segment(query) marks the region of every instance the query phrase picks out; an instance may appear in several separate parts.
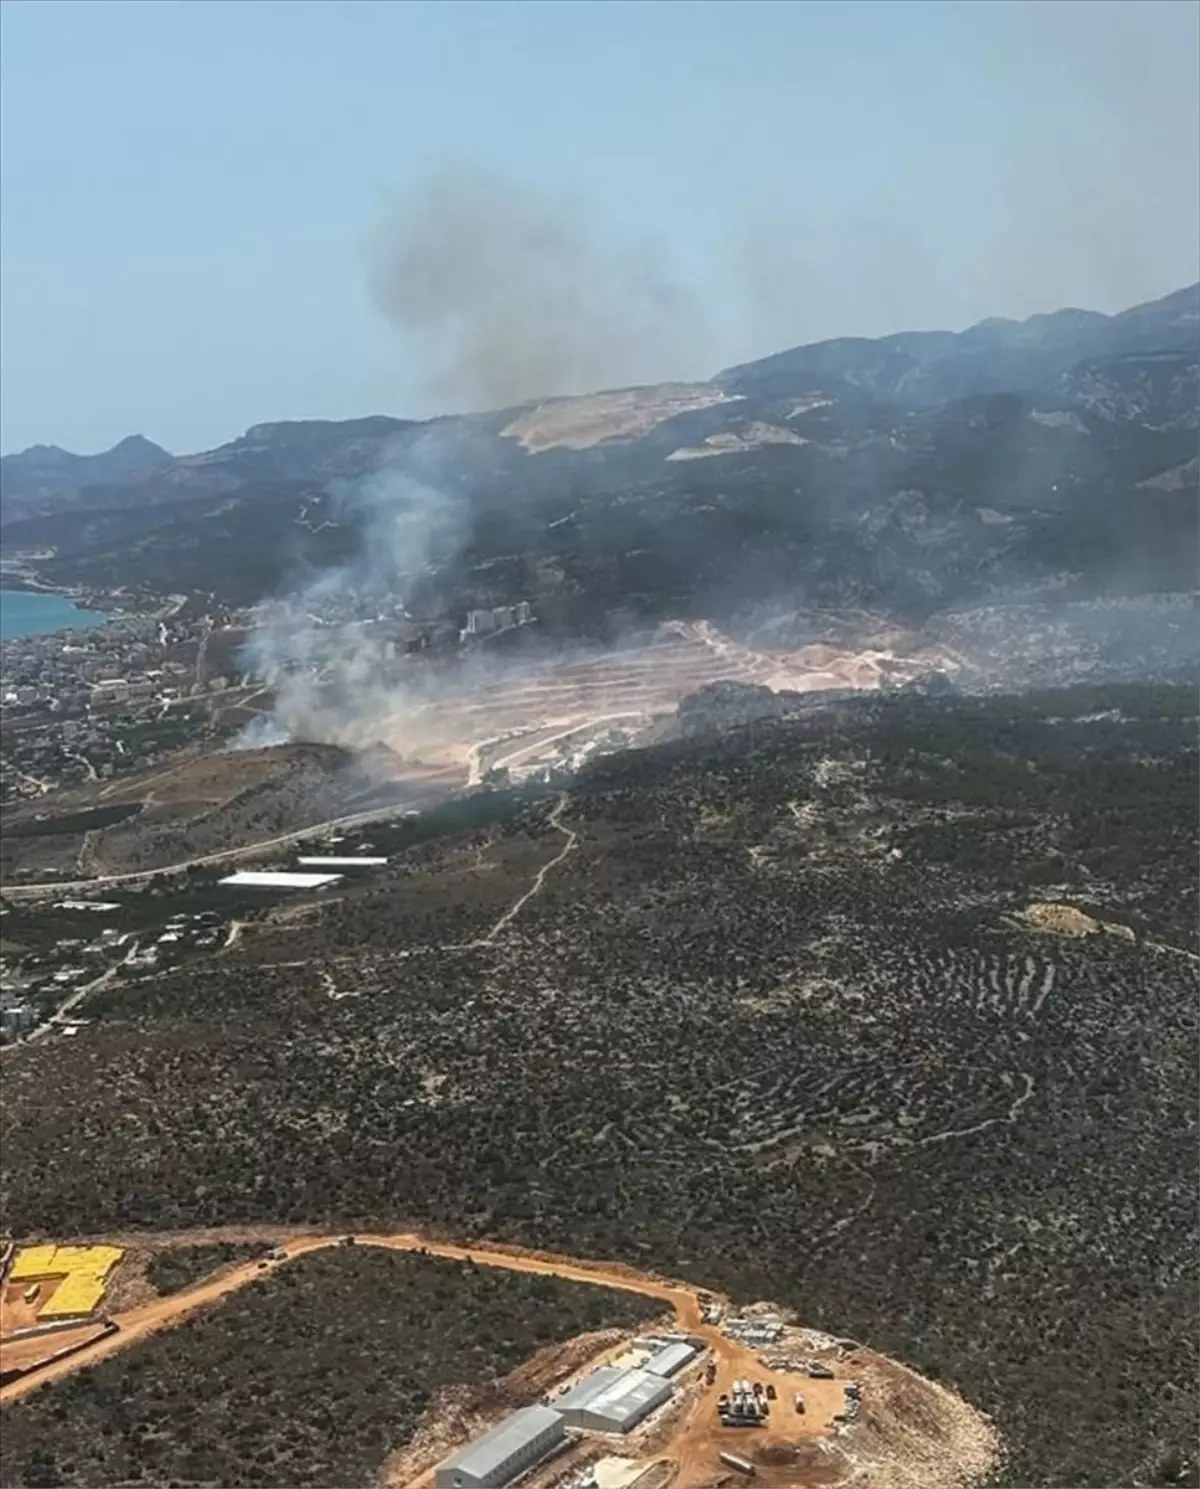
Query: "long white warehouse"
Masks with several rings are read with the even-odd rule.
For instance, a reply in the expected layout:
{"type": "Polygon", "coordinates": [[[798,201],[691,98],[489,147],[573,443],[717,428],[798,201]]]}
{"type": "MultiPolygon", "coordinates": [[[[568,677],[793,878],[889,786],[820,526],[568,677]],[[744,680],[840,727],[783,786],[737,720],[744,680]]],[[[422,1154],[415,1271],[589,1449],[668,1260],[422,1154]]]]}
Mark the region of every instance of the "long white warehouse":
{"type": "Polygon", "coordinates": [[[235,873],[219,881],[220,885],[228,887],[257,887],[275,889],[306,890],[320,888],[339,881],[343,877],[339,874],[319,873],[304,873],[281,871],[262,871],[244,870],[235,873]]]}
{"type": "Polygon", "coordinates": [[[379,856],[299,856],[296,861],[301,867],[326,870],[366,867],[376,867],[385,866],[389,861],[387,857],[379,856]]]}
{"type": "Polygon", "coordinates": [[[583,1378],[565,1394],[555,1399],[555,1409],[562,1414],[568,1426],[609,1433],[626,1432],[670,1397],[673,1385],[666,1379],[642,1369],[624,1369],[602,1365],[583,1378]]]}
{"type": "Polygon", "coordinates": [[[513,1413],[466,1447],[443,1462],[436,1471],[436,1489],[501,1489],[546,1456],[563,1441],[565,1434],[563,1418],[558,1411],[542,1405],[534,1405],[513,1413]]]}

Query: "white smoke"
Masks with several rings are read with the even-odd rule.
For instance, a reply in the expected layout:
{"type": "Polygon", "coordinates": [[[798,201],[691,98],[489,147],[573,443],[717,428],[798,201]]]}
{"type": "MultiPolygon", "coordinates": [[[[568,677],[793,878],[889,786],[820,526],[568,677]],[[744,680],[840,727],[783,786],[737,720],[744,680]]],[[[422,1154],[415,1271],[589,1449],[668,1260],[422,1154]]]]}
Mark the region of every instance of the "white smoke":
{"type": "Polygon", "coordinates": [[[258,623],[243,652],[243,666],[269,686],[275,699],[272,715],[252,721],[236,738],[233,748],[249,748],[292,741],[328,743],[362,751],[386,737],[393,748],[402,742],[404,714],[429,700],[431,683],[427,668],[397,666],[395,652],[401,655],[409,602],[432,565],[459,552],[469,531],[464,504],[423,477],[438,463],[432,435],[416,445],[395,451],[387,465],[360,481],[339,483],[329,490],[343,516],[363,525],[362,543],[355,560],[325,571],[298,590],[260,606],[258,623]]]}

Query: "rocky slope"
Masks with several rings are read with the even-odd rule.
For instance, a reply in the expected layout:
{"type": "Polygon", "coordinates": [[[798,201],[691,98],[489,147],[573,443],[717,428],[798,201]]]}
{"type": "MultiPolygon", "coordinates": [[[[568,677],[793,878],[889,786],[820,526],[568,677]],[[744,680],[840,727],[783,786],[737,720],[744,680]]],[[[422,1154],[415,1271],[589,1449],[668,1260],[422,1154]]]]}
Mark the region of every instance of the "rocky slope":
{"type": "Polygon", "coordinates": [[[132,464],[114,459],[131,442],[92,460],[42,450],[6,458],[3,465],[5,551],[55,553],[36,568],[49,582],[210,594],[229,603],[251,603],[288,585],[297,573],[361,560],[380,518],[418,482],[454,510],[455,541],[439,553],[427,599],[434,608],[533,599],[549,625],[600,630],[617,615],[730,614],[754,600],[863,605],[902,614],[990,598],[1019,586],[1082,594],[1192,587],[1197,565],[1198,286],[1112,317],[1072,309],[1022,322],[988,321],[961,333],[927,332],[819,343],[725,371],[708,383],[630,389],[418,424],[389,418],[262,425],[215,451],[172,460],[137,445],[132,464]]]}

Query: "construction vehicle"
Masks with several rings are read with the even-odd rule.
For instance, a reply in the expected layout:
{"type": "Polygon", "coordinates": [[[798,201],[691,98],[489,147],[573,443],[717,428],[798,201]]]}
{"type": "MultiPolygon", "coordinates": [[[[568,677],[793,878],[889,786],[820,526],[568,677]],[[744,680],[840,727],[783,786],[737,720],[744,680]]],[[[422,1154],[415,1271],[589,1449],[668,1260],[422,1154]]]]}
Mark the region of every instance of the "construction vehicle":
{"type": "Polygon", "coordinates": [[[283,1261],[286,1257],[286,1252],[282,1246],[276,1246],[269,1249],[266,1255],[268,1261],[283,1261]]]}
{"type": "Polygon", "coordinates": [[[761,1398],[763,1391],[763,1383],[759,1381],[754,1381],[752,1384],[753,1395],[757,1398],[761,1398]]]}
{"type": "Polygon", "coordinates": [[[705,1377],[705,1382],[707,1386],[711,1386],[715,1382],[717,1369],[715,1361],[710,1360],[706,1368],[705,1377]]]}
{"type": "Polygon", "coordinates": [[[718,1399],[717,1406],[718,1413],[724,1414],[728,1412],[730,1407],[730,1401],[727,1394],[721,1394],[718,1399]]]}
{"type": "Polygon", "coordinates": [[[766,1393],[768,1400],[774,1401],[777,1396],[776,1388],[773,1383],[769,1382],[766,1385],[766,1393]]]}
{"type": "Polygon", "coordinates": [[[804,1414],[806,1409],[805,1400],[804,1396],[800,1393],[796,1393],[794,1397],[794,1409],[797,1414],[804,1414]]]}
{"type": "Polygon", "coordinates": [[[41,1289],[41,1283],[32,1283],[22,1294],[22,1301],[27,1305],[32,1304],[37,1298],[41,1289]]]}
{"type": "Polygon", "coordinates": [[[811,1378],[820,1379],[834,1379],[835,1377],[833,1370],[821,1362],[813,1361],[808,1364],[808,1373],[811,1378]]]}

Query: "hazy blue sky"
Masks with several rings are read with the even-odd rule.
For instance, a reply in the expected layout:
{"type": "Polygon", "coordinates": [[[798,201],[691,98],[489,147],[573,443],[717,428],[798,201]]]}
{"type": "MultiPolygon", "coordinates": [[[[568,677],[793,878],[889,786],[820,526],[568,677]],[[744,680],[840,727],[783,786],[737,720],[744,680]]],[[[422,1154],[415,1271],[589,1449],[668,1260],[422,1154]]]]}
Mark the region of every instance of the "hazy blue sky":
{"type": "Polygon", "coordinates": [[[422,351],[372,306],[363,245],[383,212],[446,159],[556,192],[584,214],[605,246],[631,237],[705,310],[703,334],[660,335],[646,358],[644,377],[707,375],[726,363],[823,336],[950,324],[1074,303],[1112,310],[1197,278],[1197,6],[1189,0],[1012,3],[844,0],[839,3],[587,3],[186,0],[4,0],[0,12],[0,439],[6,451],[46,441],[89,452],[137,430],[179,452],[207,447],[268,419],[433,411],[422,351]]]}

